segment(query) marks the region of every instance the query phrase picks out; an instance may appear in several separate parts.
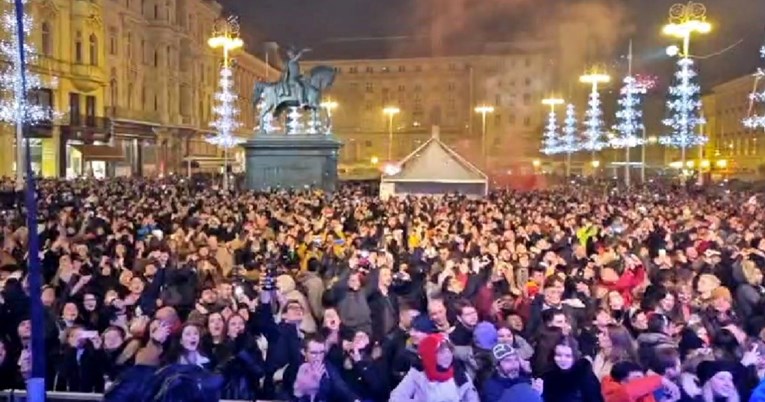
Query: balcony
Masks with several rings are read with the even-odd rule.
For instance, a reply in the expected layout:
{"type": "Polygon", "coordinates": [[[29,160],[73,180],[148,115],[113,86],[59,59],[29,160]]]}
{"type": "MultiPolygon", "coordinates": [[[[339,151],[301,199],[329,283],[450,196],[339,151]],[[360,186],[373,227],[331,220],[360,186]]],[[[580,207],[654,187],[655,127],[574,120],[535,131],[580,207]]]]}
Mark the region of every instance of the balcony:
{"type": "Polygon", "coordinates": [[[68,139],[72,139],[79,140],[85,143],[91,143],[95,141],[107,142],[111,129],[111,125],[108,118],[95,116],[75,114],[70,113],[63,118],[61,129],[62,134],[68,139]]]}
{"type": "Polygon", "coordinates": [[[72,68],[73,84],[79,91],[87,93],[105,85],[106,83],[106,79],[104,71],[101,67],[87,64],[72,64],[72,68]]]}
{"type": "Polygon", "coordinates": [[[135,110],[123,107],[107,107],[105,111],[105,115],[114,120],[128,120],[138,122],[144,122],[148,123],[159,124],[161,121],[160,113],[156,111],[149,111],[135,110]]]}

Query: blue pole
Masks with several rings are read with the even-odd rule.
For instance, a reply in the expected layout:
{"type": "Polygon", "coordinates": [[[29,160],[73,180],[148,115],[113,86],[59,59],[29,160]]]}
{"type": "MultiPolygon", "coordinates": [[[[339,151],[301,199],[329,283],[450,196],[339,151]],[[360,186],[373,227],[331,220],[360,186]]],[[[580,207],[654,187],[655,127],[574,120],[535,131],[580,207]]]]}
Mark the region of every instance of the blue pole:
{"type": "MultiPolygon", "coordinates": [[[[24,141],[26,179],[25,200],[28,235],[28,282],[30,302],[30,310],[32,334],[31,345],[32,357],[32,368],[30,377],[27,381],[28,402],[45,402],[45,364],[46,350],[44,336],[45,332],[44,313],[41,298],[42,279],[41,274],[41,264],[39,256],[39,238],[37,228],[36,186],[31,163],[31,153],[29,141],[24,141]]],[[[24,28],[24,7],[23,0],[15,0],[15,7],[17,26],[17,38],[19,50],[18,68],[21,84],[21,94],[24,98],[17,101],[24,105],[19,112],[23,114],[16,117],[23,119],[23,129],[27,129],[26,118],[27,109],[24,104],[27,95],[26,74],[26,64],[24,48],[25,39],[24,28]]],[[[22,169],[21,165],[16,169],[22,169]]]]}

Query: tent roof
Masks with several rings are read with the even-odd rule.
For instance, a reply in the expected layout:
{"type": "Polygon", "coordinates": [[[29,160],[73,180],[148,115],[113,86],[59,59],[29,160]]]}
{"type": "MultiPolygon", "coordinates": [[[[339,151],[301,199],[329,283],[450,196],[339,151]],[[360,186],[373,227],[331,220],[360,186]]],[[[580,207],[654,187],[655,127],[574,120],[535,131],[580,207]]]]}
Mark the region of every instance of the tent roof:
{"type": "Polygon", "coordinates": [[[434,182],[457,183],[483,183],[487,182],[487,177],[483,172],[459,155],[440,140],[437,136],[433,136],[400,162],[401,169],[397,174],[383,176],[383,181],[394,182],[434,182]]]}

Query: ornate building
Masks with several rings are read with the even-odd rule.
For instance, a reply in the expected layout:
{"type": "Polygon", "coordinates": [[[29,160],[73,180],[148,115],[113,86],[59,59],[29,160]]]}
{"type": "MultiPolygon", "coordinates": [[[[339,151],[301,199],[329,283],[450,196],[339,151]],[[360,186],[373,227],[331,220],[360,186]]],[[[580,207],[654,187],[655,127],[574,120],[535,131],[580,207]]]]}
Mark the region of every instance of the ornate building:
{"type": "MultiPolygon", "coordinates": [[[[207,0],[30,0],[28,11],[35,17],[36,25],[31,37],[40,55],[38,65],[32,67],[45,77],[55,77],[59,85],[34,96],[41,102],[49,102],[64,115],[61,120],[33,129],[33,163],[44,176],[77,175],[91,173],[98,175],[147,175],[186,171],[186,167],[196,166],[203,160],[215,162],[209,167],[221,168],[220,151],[203,140],[210,132],[209,126],[222,56],[206,45],[215,20],[221,16],[221,8],[216,2],[207,0]]],[[[252,132],[254,113],[249,102],[253,83],[271,67],[244,51],[234,52],[236,89],[239,95],[244,137],[252,132]]],[[[5,146],[0,157],[0,174],[8,175],[13,169],[13,150],[5,146]]],[[[3,143],[12,143],[13,127],[3,127],[3,143]]],[[[279,73],[271,69],[270,75],[275,77],[279,73]]]]}
{"type": "Polygon", "coordinates": [[[718,85],[712,88],[710,92],[703,97],[704,114],[707,120],[706,131],[709,136],[706,152],[707,157],[714,160],[727,160],[726,169],[728,174],[747,176],[764,174],[765,166],[762,159],[765,154],[765,146],[762,134],[746,127],[742,124],[742,119],[752,112],[749,96],[753,89],[754,79],[753,75],[746,75],[718,85]]]}
{"type": "MultiPolygon", "coordinates": [[[[307,69],[319,64],[334,66],[339,73],[334,86],[327,95],[339,104],[333,112],[335,133],[346,143],[340,155],[343,164],[360,165],[387,158],[390,118],[382,112],[386,106],[395,106],[401,111],[393,117],[392,153],[394,161],[403,158],[431,136],[431,126],[438,125],[441,139],[481,166],[481,144],[483,131],[482,116],[473,110],[480,105],[491,105],[495,110],[486,115],[486,162],[491,169],[502,169],[530,163],[538,151],[545,110],[539,105],[546,89],[550,88],[553,72],[549,65],[547,43],[532,41],[487,45],[470,54],[439,57],[410,57],[367,59],[326,59],[305,61],[302,68],[307,69]]],[[[311,54],[321,58],[321,48],[311,54]]]]}

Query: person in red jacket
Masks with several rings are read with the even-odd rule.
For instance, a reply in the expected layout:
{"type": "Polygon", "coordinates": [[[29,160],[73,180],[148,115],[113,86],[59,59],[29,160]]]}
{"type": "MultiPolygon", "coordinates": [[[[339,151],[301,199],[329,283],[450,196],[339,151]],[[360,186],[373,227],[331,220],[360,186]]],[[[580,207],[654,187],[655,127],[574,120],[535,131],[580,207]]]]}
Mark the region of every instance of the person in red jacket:
{"type": "Polygon", "coordinates": [[[629,361],[623,361],[613,365],[610,375],[603,378],[601,385],[602,394],[605,402],[661,402],[667,400],[676,401],[680,394],[679,388],[672,382],[659,375],[645,375],[641,367],[636,363],[629,361]],[[661,394],[666,395],[666,397],[657,401],[654,395],[658,390],[662,390],[661,394]]]}

